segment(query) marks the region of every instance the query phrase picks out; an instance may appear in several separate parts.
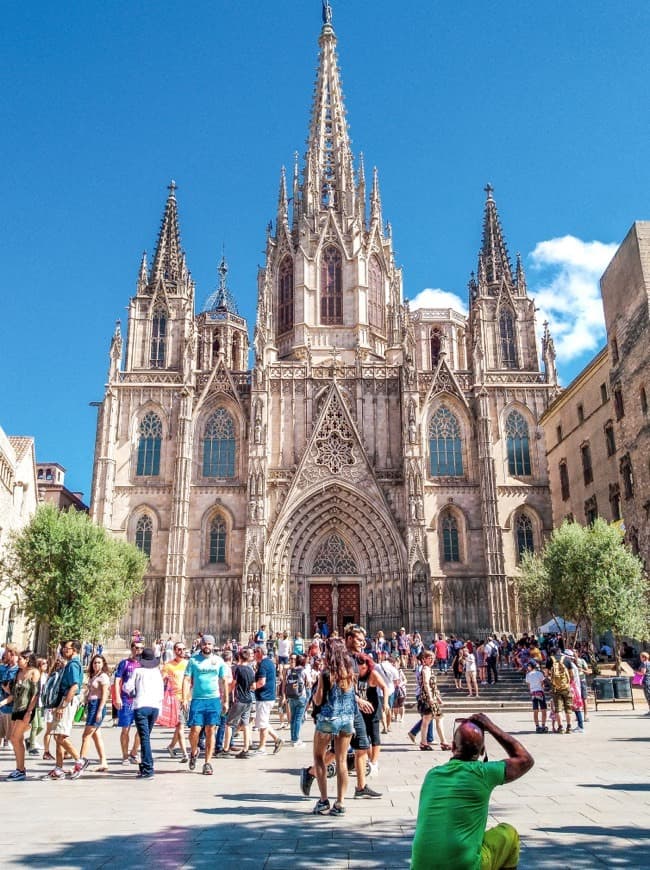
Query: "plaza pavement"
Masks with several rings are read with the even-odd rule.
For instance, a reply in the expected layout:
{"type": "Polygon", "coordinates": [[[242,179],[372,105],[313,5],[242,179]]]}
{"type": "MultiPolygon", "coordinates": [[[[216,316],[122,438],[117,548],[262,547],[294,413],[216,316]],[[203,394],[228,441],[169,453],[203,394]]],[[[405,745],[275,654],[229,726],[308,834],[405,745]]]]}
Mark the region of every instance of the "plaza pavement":
{"type": "MultiPolygon", "coordinates": [[[[235,868],[407,868],[420,786],[425,770],[448,759],[448,752],[421,753],[405,738],[413,713],[388,736],[380,760],[380,774],[368,783],[384,794],[380,800],[348,800],[345,818],[312,817],[313,800],[300,795],[297,772],[310,761],[312,724],[305,725],[304,748],[284,747],[278,754],[244,760],[216,760],[214,777],[191,774],[163,751],[170,733],[159,728],[155,735],[156,777],[148,781],[135,780],[136,769],[119,766],[118,729],[104,728],[111,766],[108,774],[91,773],[92,767],[78,781],[38,781],[51,765],[28,758],[28,781],[3,784],[2,867],[85,868],[235,868]]],[[[604,707],[592,716],[585,735],[532,734],[530,717],[516,712],[494,717],[497,723],[520,738],[537,760],[534,769],[522,779],[494,791],[488,824],[514,823],[523,838],[520,868],[641,868],[650,866],[650,717],[621,705],[604,707]]],[[[13,770],[11,751],[0,751],[0,774],[13,770]]],[[[496,745],[487,746],[491,759],[504,755],[496,745]]],[[[81,728],[75,728],[75,742],[80,744],[81,728]]],[[[335,781],[328,780],[332,797],[335,781]]]]}

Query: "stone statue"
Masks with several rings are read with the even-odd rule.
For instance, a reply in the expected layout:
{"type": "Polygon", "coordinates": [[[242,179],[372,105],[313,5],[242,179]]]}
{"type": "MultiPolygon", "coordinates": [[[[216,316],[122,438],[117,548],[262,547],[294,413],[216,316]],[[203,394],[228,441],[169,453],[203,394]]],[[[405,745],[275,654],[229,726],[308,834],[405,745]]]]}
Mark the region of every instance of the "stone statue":
{"type": "Polygon", "coordinates": [[[332,9],[329,3],[329,0],[323,0],[322,5],[322,18],[323,24],[332,24],[332,9]]]}
{"type": "Polygon", "coordinates": [[[408,499],[409,507],[409,515],[411,520],[415,520],[417,517],[417,513],[416,500],[414,495],[410,494],[408,499]]]}

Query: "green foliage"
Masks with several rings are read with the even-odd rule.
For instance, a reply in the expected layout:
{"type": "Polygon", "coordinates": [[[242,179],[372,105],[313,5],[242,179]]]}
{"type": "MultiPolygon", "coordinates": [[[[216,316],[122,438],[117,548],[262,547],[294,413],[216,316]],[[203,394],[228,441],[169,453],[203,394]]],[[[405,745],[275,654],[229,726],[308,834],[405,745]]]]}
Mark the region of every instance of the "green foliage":
{"type": "Polygon", "coordinates": [[[2,566],[5,578],[21,591],[21,603],[27,619],[49,624],[51,645],[66,639],[99,638],[108,626],[124,614],[132,598],[141,593],[143,576],[148,560],[134,545],[110,537],[104,529],[92,523],[87,514],[74,511],[63,512],[51,505],[44,505],[39,508],[29,524],[14,536],[2,566]]]}
{"type": "Polygon", "coordinates": [[[650,611],[648,585],[640,559],[632,553],[624,543],[619,529],[599,518],[589,527],[567,522],[554,531],[540,556],[525,557],[522,561],[522,576],[519,589],[523,604],[535,613],[545,609],[585,625],[589,634],[593,629],[599,632],[611,630],[617,639],[625,635],[642,639],[650,638],[650,611]]]}

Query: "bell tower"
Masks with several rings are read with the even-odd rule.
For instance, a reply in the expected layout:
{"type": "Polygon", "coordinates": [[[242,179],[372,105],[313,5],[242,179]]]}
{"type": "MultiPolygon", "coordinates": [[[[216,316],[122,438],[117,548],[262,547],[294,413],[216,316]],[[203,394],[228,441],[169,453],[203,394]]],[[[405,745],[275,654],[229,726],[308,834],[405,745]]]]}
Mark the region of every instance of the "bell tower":
{"type": "Polygon", "coordinates": [[[395,265],[390,228],[383,226],[378,174],[375,168],[368,203],[362,155],[356,164],[351,149],[338,64],[331,6],[324,2],[319,57],[307,146],[301,171],[296,153],[289,200],[285,168],[281,169],[276,219],[267,230],[266,261],[259,274],[257,323],[255,335],[256,359],[263,365],[277,361],[310,358],[314,364],[332,359],[335,348],[343,362],[353,362],[358,357],[378,361],[385,360],[388,349],[399,347],[402,292],[401,272],[395,265]]]}

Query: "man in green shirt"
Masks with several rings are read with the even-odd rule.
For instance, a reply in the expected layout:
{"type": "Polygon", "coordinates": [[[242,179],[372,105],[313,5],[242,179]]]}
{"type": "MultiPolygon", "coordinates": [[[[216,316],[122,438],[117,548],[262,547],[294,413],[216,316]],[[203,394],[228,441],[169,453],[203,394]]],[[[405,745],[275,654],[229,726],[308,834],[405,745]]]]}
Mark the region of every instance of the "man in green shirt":
{"type": "Polygon", "coordinates": [[[421,790],[415,835],[412,846],[411,870],[427,870],[434,867],[448,867],[457,870],[508,870],[517,866],[519,857],[519,836],[513,826],[502,824],[486,831],[489,798],[494,787],[518,779],[532,768],[535,760],[520,743],[493,723],[485,714],[479,713],[462,722],[455,733],[453,757],[448,763],[431,769],[426,776],[421,790]],[[505,761],[485,762],[478,760],[484,755],[484,736],[486,732],[492,735],[509,755],[505,761]]]}

